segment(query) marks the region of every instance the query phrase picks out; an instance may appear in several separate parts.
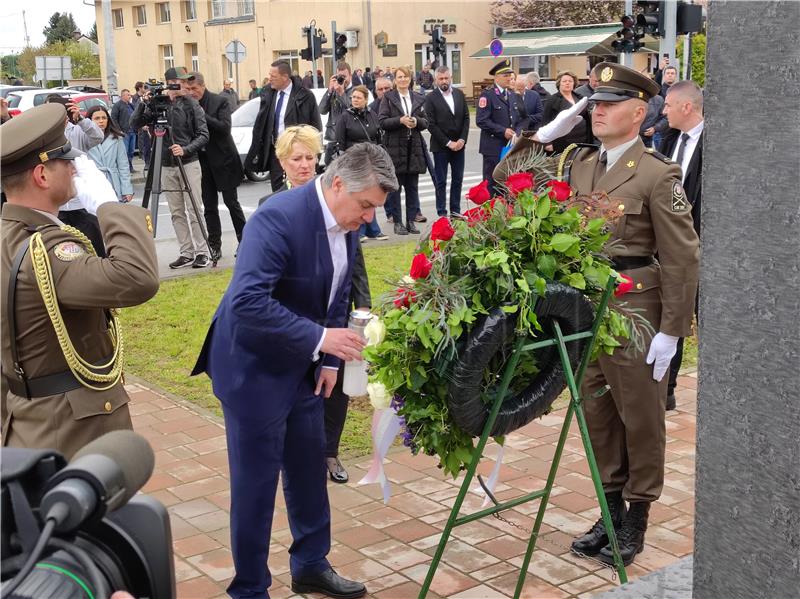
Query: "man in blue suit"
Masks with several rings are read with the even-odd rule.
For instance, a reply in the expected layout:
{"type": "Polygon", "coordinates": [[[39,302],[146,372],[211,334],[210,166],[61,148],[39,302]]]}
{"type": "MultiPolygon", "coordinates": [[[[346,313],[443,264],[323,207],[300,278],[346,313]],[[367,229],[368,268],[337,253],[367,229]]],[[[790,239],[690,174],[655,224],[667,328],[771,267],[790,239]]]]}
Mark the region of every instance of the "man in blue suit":
{"type": "Polygon", "coordinates": [[[216,312],[193,374],[207,372],[224,411],[231,478],[231,545],[236,573],[227,590],[232,598],[265,597],[271,582],[267,561],[278,476],[281,472],[293,544],[289,549],[293,591],[300,594],[316,592],[344,599],[360,597],[367,593],[363,584],[338,577],[325,558],[330,549],[330,513],[326,483],[324,415],[323,402],[332,392],[341,361],[359,358],[364,344],[361,337],[346,327],[353,265],[359,226],[372,221],[376,207],[383,206],[388,192],[398,189],[392,162],[383,147],[359,143],[332,163],[322,176],[305,185],[276,195],[257,209],[245,227],[233,279],[216,312]]]}

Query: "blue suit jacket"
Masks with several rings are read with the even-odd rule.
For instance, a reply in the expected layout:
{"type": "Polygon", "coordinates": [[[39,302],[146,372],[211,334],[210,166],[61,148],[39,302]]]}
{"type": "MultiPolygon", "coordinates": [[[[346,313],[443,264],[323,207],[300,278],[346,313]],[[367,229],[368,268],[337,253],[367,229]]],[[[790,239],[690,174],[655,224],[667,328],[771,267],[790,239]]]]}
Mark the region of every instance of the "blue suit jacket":
{"type": "Polygon", "coordinates": [[[529,118],[529,129],[534,130],[538,129],[542,120],[544,107],[539,93],[531,89],[525,90],[523,98],[526,111],[529,118]]]}
{"type": "MultiPolygon", "coordinates": [[[[275,195],[257,209],[245,227],[232,280],[214,316],[202,350],[192,374],[207,372],[211,379],[215,395],[231,409],[244,409],[257,418],[259,411],[269,409],[270,402],[264,401],[266,395],[277,400],[293,398],[312,365],[312,355],[325,328],[346,326],[356,241],[352,232],[346,234],[348,263],[343,282],[329,308],[328,301],[332,282],[333,268],[323,214],[317,197],[314,180],[307,184],[275,195]]],[[[331,355],[322,355],[316,366],[339,366],[341,360],[331,355]]]]}
{"type": "Polygon", "coordinates": [[[529,121],[522,98],[511,90],[507,90],[507,100],[504,100],[496,85],[492,85],[481,93],[476,114],[476,124],[481,130],[479,146],[479,154],[499,159],[500,151],[509,142],[505,138],[505,130],[510,127],[517,133],[528,128],[529,121]]]}

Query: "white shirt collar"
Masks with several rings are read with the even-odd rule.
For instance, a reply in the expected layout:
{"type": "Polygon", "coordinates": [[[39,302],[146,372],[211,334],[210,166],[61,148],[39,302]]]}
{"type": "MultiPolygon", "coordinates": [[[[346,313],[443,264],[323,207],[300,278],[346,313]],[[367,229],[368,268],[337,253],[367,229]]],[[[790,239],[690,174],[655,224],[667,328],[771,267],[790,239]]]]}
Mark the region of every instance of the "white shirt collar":
{"type": "Polygon", "coordinates": [[[323,214],[326,230],[331,233],[345,233],[345,230],[340,227],[328,206],[322,191],[321,182],[321,177],[315,177],[315,187],[319,203],[323,214]]]}
{"type": "Polygon", "coordinates": [[[499,93],[503,93],[505,92],[505,88],[504,88],[495,82],[495,87],[501,92],[499,93]]]}
{"type": "Polygon", "coordinates": [[[606,149],[604,145],[601,145],[601,154],[606,151],[606,157],[607,161],[606,168],[606,172],[608,172],[624,153],[635,144],[639,138],[638,134],[630,140],[612,149],[606,149]]]}
{"type": "Polygon", "coordinates": [[[442,91],[437,85],[437,88],[443,96],[448,97],[452,96],[453,92],[453,90],[452,86],[448,88],[448,91],[446,92],[442,91]]]}
{"type": "Polygon", "coordinates": [[[703,131],[704,127],[704,120],[694,127],[686,132],[694,142],[697,140],[703,131]]]}
{"type": "Polygon", "coordinates": [[[289,95],[291,91],[293,84],[291,77],[287,86],[281,90],[276,91],[278,94],[282,92],[283,92],[287,95],[289,95]]]}

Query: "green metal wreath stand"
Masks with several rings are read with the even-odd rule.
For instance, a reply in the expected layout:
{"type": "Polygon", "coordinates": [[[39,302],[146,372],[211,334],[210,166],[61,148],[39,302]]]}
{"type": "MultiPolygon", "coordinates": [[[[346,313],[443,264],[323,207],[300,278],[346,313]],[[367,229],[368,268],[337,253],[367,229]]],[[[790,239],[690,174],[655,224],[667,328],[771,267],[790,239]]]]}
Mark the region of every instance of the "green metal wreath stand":
{"type": "Polygon", "coordinates": [[[612,520],[605,497],[581,404],[582,400],[579,389],[595,342],[601,319],[615,287],[615,279],[611,277],[599,304],[592,329],[563,337],[558,321],[554,321],[555,338],[529,343],[524,337],[518,340],[504,371],[499,392],[491,410],[448,519],[419,595],[419,599],[425,599],[453,528],[541,498],[540,505],[522,565],[514,597],[518,599],[521,593],[555,479],[573,415],[577,421],[604,523],[613,552],[615,568],[621,583],[627,582],[626,572],[620,555],[612,520]],[[459,511],[468,492],[484,449],[522,353],[553,345],[557,346],[571,397],[545,487],[517,498],[459,518],[459,511]],[[576,374],[572,369],[565,344],[580,339],[589,339],[576,374]]]}

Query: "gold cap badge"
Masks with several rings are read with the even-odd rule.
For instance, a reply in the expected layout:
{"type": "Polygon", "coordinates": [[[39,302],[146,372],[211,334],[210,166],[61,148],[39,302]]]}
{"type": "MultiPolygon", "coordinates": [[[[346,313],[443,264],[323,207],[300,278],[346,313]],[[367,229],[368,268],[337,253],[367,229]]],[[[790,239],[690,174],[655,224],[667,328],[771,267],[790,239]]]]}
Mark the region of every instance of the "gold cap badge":
{"type": "Polygon", "coordinates": [[[613,76],[613,69],[610,67],[606,67],[602,70],[600,78],[602,82],[607,82],[612,80],[613,76]]]}

